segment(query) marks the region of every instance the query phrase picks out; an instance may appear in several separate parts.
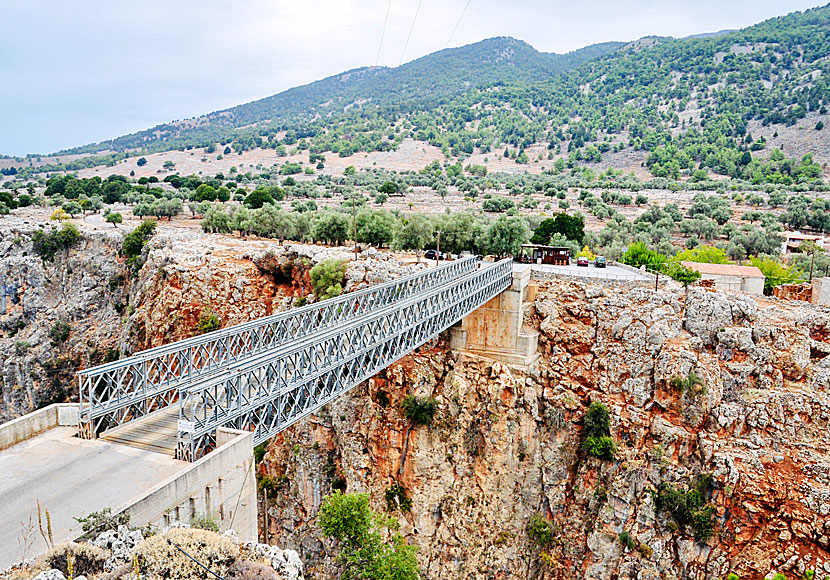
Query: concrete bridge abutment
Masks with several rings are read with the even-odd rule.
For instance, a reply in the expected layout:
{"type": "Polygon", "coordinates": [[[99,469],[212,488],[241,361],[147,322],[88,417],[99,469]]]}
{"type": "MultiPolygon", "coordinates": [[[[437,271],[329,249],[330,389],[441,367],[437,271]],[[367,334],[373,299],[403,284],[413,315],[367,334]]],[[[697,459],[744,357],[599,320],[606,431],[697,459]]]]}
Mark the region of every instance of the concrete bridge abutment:
{"type": "Polygon", "coordinates": [[[450,345],[452,349],[500,361],[508,364],[525,367],[530,365],[538,359],[538,332],[524,326],[524,318],[528,309],[532,308],[537,286],[531,279],[531,266],[527,264],[513,264],[513,281],[509,288],[467,316],[459,323],[451,328],[450,345]]]}

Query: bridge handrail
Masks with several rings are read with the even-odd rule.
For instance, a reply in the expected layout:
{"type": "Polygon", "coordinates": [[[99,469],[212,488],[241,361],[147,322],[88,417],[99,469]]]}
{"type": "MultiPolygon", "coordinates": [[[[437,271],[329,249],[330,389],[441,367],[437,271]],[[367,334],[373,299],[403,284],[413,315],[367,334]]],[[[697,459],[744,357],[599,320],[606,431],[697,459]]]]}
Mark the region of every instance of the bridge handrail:
{"type": "MultiPolygon", "coordinates": [[[[319,364],[316,360],[323,347],[342,346],[342,336],[348,334],[360,337],[368,346],[363,346],[364,351],[379,348],[380,344],[404,333],[416,330],[422,323],[450,310],[473,296],[480,298],[480,303],[464,305],[470,308],[477,307],[508,287],[512,279],[512,261],[508,259],[459,278],[446,285],[396,302],[387,308],[366,314],[348,323],[304,338],[291,344],[246,360],[242,364],[228,369],[231,373],[208,377],[183,390],[179,399],[181,425],[187,425],[187,433],[179,432],[179,451],[193,457],[198,455],[192,441],[203,440],[219,425],[238,418],[256,408],[261,407],[296,386],[286,383],[284,388],[266,391],[255,385],[256,393],[244,395],[238,389],[244,382],[249,390],[257,376],[277,368],[295,376],[295,380],[305,384],[333,371],[339,364],[337,360],[319,364]],[[389,321],[396,316],[408,316],[407,324],[392,328],[389,321]],[[228,399],[225,406],[218,405],[209,412],[204,404],[205,400],[215,401],[228,399]],[[300,371],[295,363],[283,366],[283,361],[300,360],[303,356],[308,367],[300,371]],[[234,384],[238,385],[233,396],[234,384]],[[363,333],[372,335],[368,339],[363,333]]],[[[444,320],[446,327],[470,312],[456,311],[452,312],[455,318],[444,320]]],[[[386,359],[395,360],[407,354],[408,350],[397,352],[393,358],[387,352],[386,359]]]]}
{"type": "MultiPolygon", "coordinates": [[[[343,295],[339,297],[281,312],[204,335],[146,350],[124,359],[78,372],[82,422],[90,423],[94,418],[106,416],[139,402],[150,396],[158,396],[164,385],[169,385],[173,391],[183,379],[217,369],[243,356],[265,350],[321,329],[341,324],[370,310],[443,284],[476,269],[478,261],[472,256],[343,295]],[[101,394],[95,392],[101,387],[105,391],[101,394]]],[[[168,401],[174,394],[159,398],[168,401]]],[[[134,407],[134,413],[142,414],[134,407]]]]}

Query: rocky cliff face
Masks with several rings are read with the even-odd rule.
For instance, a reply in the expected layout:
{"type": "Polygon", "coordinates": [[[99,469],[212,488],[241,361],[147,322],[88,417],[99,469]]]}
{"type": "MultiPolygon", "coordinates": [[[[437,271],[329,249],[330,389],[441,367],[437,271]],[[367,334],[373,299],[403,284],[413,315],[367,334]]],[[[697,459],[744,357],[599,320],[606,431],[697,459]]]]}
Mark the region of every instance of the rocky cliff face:
{"type": "Polygon", "coordinates": [[[116,256],[122,236],[117,232],[87,232],[74,250],[58,252],[52,261],[44,261],[33,251],[32,234],[41,223],[6,216],[0,228],[0,387],[3,391],[0,406],[0,423],[50,403],[64,400],[72,394],[74,372],[83,361],[101,362],[116,355],[122,340],[122,327],[119,285],[123,277],[123,267],[116,256]]]}
{"type": "MultiPolygon", "coordinates": [[[[417,545],[424,578],[719,578],[731,570],[746,578],[761,578],[774,568],[794,576],[808,569],[830,570],[830,461],[826,444],[830,407],[830,311],[806,304],[723,293],[709,289],[613,289],[567,282],[544,282],[538,292],[534,313],[526,322],[540,331],[541,359],[530,369],[522,370],[448,350],[443,339],[430,344],[273,440],[261,469],[277,477],[282,487],[270,504],[270,541],[301,550],[310,577],[329,578],[335,570],[334,546],[321,539],[315,520],[322,499],[335,488],[370,492],[375,509],[386,509],[385,493],[397,482],[412,501],[410,511],[396,511],[407,539],[417,545]],[[613,462],[591,457],[582,449],[585,412],[591,402],[602,402],[610,410],[610,432],[618,449],[613,462]],[[401,413],[401,402],[407,394],[436,397],[440,408],[431,426],[412,426],[401,413]],[[679,503],[699,492],[696,505],[711,511],[712,537],[701,522],[676,517],[679,503]],[[529,539],[526,526],[536,514],[550,523],[554,540],[542,546],[529,539]]],[[[313,263],[328,257],[349,257],[344,250],[294,246],[162,228],[149,244],[145,266],[134,276],[119,257],[122,230],[84,230],[80,245],[47,263],[33,253],[31,237],[36,224],[5,217],[0,230],[0,370],[2,377],[1,422],[72,393],[72,373],[78,367],[195,334],[198,317],[208,307],[227,325],[278,311],[311,294],[308,272],[313,263]]],[[[390,256],[369,252],[346,272],[351,289],[409,272],[390,256]]]]}
{"type": "Polygon", "coordinates": [[[538,292],[532,324],[540,330],[541,361],[526,372],[448,350],[442,341],[412,355],[272,441],[263,468],[280,479],[284,486],[270,506],[272,540],[300,547],[308,560],[309,577],[328,578],[334,570],[332,545],[321,539],[314,519],[321,501],[335,486],[370,493],[376,509],[386,509],[385,492],[398,481],[412,500],[411,511],[398,514],[404,535],[417,546],[424,578],[718,578],[732,571],[745,578],[763,578],[771,569],[799,576],[807,568],[830,572],[830,459],[827,448],[830,312],[812,306],[703,289],[612,289],[565,282],[545,282],[538,292]],[[581,450],[584,410],[595,400],[610,409],[610,430],[618,448],[614,461],[597,460],[581,450]],[[406,394],[433,395],[440,403],[437,417],[429,427],[413,427],[404,418],[399,404],[406,394]],[[673,517],[667,490],[686,501],[696,487],[713,525],[710,539],[705,524],[673,517]],[[551,522],[555,540],[542,547],[529,539],[526,527],[535,514],[551,522]]]}

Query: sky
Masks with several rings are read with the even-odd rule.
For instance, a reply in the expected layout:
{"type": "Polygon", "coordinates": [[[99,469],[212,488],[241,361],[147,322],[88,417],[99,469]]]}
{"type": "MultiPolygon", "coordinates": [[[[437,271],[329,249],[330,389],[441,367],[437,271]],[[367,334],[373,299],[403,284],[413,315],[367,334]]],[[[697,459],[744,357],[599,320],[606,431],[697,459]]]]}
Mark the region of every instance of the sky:
{"type": "Polygon", "coordinates": [[[813,0],[390,0],[123,0],[3,0],[0,42],[0,154],[47,153],[116,137],[162,123],[187,118],[241,104],[350,69],[368,65],[395,66],[449,46],[459,46],[496,36],[512,36],[526,41],[540,51],[564,53],[597,42],[633,40],[647,35],[682,36],[742,27],[779,15],[823,4],[813,0]]]}

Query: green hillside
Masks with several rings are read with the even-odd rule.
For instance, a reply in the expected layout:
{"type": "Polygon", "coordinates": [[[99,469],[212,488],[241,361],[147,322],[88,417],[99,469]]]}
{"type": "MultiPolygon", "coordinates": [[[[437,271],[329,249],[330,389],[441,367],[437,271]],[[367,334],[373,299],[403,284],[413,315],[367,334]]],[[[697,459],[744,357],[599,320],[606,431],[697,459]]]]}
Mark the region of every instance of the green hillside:
{"type": "Polygon", "coordinates": [[[341,114],[356,103],[398,111],[417,111],[444,103],[447,99],[470,90],[506,84],[522,84],[542,81],[617,50],[624,43],[612,42],[594,45],[564,55],[539,52],[525,42],[501,36],[458,48],[442,50],[395,68],[381,67],[366,67],[352,70],[253,102],[205,115],[196,128],[188,128],[175,123],[160,125],[147,130],[105,142],[72,149],[61,153],[92,153],[104,150],[120,151],[139,147],[160,150],[227,140],[230,129],[268,122],[271,127],[296,127],[317,117],[341,114]]]}
{"type": "MultiPolygon", "coordinates": [[[[822,173],[807,149],[787,152],[767,151],[766,140],[753,137],[746,128],[753,119],[765,125],[791,125],[808,116],[826,115],[830,97],[830,5],[775,18],[745,29],[679,39],[650,37],[622,46],[616,43],[597,45],[566,55],[541,54],[525,43],[511,38],[496,38],[460,48],[441,51],[394,69],[365,67],[202,118],[196,128],[166,125],[73,152],[137,149],[148,151],[207,146],[218,143],[238,152],[257,147],[275,148],[278,154],[293,148],[348,157],[358,151],[392,150],[408,137],[440,146],[448,156],[462,156],[476,152],[506,155],[520,164],[528,162],[527,146],[545,143],[557,172],[602,160],[609,151],[640,150],[650,170],[656,177],[706,179],[709,172],[757,183],[790,183],[814,180],[822,173]]],[[[818,119],[813,129],[822,130],[824,122],[818,119]]]]}

